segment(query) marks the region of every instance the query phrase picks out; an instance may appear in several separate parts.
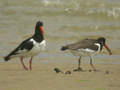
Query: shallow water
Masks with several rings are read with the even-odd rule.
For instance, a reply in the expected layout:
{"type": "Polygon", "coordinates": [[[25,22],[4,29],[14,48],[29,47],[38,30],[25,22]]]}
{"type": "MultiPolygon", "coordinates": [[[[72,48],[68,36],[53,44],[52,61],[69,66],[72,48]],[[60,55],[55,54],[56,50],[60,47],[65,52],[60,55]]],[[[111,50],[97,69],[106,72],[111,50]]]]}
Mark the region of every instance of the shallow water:
{"type": "MultiPolygon", "coordinates": [[[[45,37],[47,41],[47,44],[46,51],[40,54],[35,58],[34,62],[49,63],[76,63],[77,57],[72,56],[70,53],[62,52],[60,50],[61,46],[86,38],[96,38],[101,36],[106,38],[108,46],[112,49],[113,55],[111,56],[110,57],[106,51],[107,50],[103,50],[100,55],[94,57],[95,63],[97,63],[120,64],[120,59],[119,61],[120,55],[120,29],[120,1],[118,0],[34,0],[4,0],[0,0],[0,45],[0,62],[4,62],[3,58],[2,57],[6,55],[17,46],[20,42],[29,37],[34,33],[34,29],[35,23],[39,20],[43,21],[44,23],[45,37]]],[[[11,60],[11,62],[18,62],[18,60],[14,59],[16,60],[11,60]]],[[[83,62],[87,63],[90,61],[88,60],[83,60],[83,62]]],[[[89,58],[85,58],[83,59],[87,59],[89,58]]]]}

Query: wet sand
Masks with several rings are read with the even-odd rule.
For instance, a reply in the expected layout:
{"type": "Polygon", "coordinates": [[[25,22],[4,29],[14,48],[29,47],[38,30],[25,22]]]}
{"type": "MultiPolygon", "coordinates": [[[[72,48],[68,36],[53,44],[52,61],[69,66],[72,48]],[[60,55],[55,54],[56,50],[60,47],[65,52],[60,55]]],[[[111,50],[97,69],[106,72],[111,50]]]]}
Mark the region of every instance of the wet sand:
{"type": "Polygon", "coordinates": [[[68,70],[72,71],[74,67],[75,68],[76,68],[76,64],[47,64],[33,63],[33,70],[31,71],[24,71],[22,67],[19,63],[0,63],[0,90],[119,90],[120,88],[120,69],[119,65],[115,64],[95,64],[95,65],[99,71],[95,72],[91,72],[87,71],[91,68],[89,64],[83,64],[82,67],[83,67],[85,71],[83,72],[73,72],[70,74],[64,74],[58,73],[58,74],[52,70],[56,67],[60,69],[64,72],[68,70]],[[108,71],[110,72],[105,72],[108,71]]]}
{"type": "Polygon", "coordinates": [[[1,9],[0,16],[0,90],[120,90],[120,0],[35,0],[37,1],[32,0],[26,1],[28,0],[1,0],[0,5],[0,11],[1,9]],[[59,68],[64,71],[70,70],[71,72],[77,65],[75,58],[77,61],[77,57],[73,57],[73,55],[69,54],[60,51],[61,46],[68,44],[87,38],[97,38],[99,37],[105,37],[107,41],[108,46],[111,48],[113,55],[109,56],[107,52],[103,49],[99,55],[94,57],[94,61],[96,68],[101,71],[95,72],[89,72],[90,65],[88,65],[90,59],[86,60],[82,60],[82,67],[87,71],[83,72],[73,72],[69,75],[61,74],[57,74],[53,71],[55,67],[59,68]],[[34,59],[33,64],[33,71],[24,71],[19,61],[14,59],[9,62],[4,62],[3,57],[7,55],[11,51],[15,48],[24,40],[28,38],[33,35],[34,31],[35,23],[39,20],[44,22],[45,38],[47,42],[46,52],[40,54],[34,59]],[[105,74],[106,71],[109,71],[109,74],[105,74]]]}

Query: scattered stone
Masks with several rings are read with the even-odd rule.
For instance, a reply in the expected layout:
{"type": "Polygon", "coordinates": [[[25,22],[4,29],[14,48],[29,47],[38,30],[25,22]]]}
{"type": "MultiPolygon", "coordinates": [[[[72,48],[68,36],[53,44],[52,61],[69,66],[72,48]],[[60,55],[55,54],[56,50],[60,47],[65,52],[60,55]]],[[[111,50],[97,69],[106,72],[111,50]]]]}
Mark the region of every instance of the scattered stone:
{"type": "Polygon", "coordinates": [[[89,68],[89,72],[92,72],[91,68],[90,70],[89,68]]]}
{"type": "Polygon", "coordinates": [[[109,74],[109,71],[107,70],[106,69],[105,74],[109,74]]]}
{"type": "Polygon", "coordinates": [[[54,71],[57,73],[61,73],[59,72],[63,73],[59,68],[54,68],[54,71]]]}
{"type": "Polygon", "coordinates": [[[71,71],[66,71],[65,74],[71,74],[71,71]]]}

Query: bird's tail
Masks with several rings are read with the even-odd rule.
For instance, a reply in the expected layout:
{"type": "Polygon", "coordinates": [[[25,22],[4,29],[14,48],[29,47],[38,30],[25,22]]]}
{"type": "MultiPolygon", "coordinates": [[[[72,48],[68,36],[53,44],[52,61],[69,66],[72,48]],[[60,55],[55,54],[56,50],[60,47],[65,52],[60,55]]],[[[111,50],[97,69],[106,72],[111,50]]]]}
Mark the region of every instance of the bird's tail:
{"type": "Polygon", "coordinates": [[[68,48],[68,46],[64,46],[60,49],[63,51],[67,50],[68,48]]]}
{"type": "Polygon", "coordinates": [[[10,60],[10,56],[8,55],[4,57],[5,62],[6,61],[10,60]]]}

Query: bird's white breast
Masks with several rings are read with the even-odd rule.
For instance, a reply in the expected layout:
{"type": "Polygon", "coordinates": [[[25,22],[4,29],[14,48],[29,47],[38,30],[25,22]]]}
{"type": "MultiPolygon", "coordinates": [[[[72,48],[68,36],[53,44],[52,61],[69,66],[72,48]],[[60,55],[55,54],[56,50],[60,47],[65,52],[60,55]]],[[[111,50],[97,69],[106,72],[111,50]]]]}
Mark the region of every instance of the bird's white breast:
{"type": "Polygon", "coordinates": [[[43,41],[39,43],[37,42],[33,39],[29,40],[33,42],[33,47],[31,51],[29,53],[33,55],[39,54],[41,51],[45,50],[46,45],[46,41],[44,39],[43,41]]]}
{"type": "Polygon", "coordinates": [[[98,43],[96,43],[94,44],[98,46],[98,50],[95,52],[98,53],[100,52],[100,44],[98,43]]]}
{"type": "Polygon", "coordinates": [[[34,46],[33,47],[33,48],[41,50],[44,50],[46,45],[46,41],[44,39],[43,41],[39,43],[37,42],[33,39],[29,40],[32,41],[34,46]]]}

